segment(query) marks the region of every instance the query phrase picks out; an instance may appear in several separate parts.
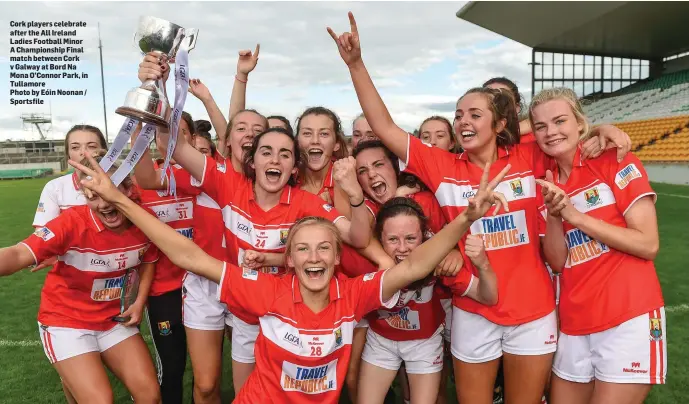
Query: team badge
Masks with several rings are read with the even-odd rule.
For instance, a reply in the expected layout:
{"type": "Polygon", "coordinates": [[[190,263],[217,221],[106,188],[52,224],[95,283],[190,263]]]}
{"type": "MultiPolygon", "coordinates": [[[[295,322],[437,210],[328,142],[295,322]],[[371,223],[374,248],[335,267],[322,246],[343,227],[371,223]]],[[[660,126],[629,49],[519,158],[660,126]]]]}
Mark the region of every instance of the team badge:
{"type": "Polygon", "coordinates": [[[650,340],[654,341],[658,341],[662,340],[663,336],[662,329],[662,320],[659,318],[651,318],[649,321],[650,336],[650,340]]]}
{"type": "Polygon", "coordinates": [[[330,212],[332,210],[333,206],[329,204],[328,205],[327,203],[322,206],[323,208],[326,212],[330,212]]]}
{"type": "Polygon", "coordinates": [[[334,331],[335,339],[335,346],[338,347],[341,345],[342,345],[342,332],[340,328],[339,328],[334,331]]]}
{"type": "Polygon", "coordinates": [[[600,199],[600,195],[597,187],[595,187],[586,191],[585,190],[584,196],[587,203],[587,207],[592,207],[601,204],[602,202],[600,199]]]}
{"type": "Polygon", "coordinates": [[[280,230],[280,244],[285,245],[288,237],[289,231],[288,229],[283,229],[285,230],[280,230]]]}
{"type": "Polygon", "coordinates": [[[48,241],[54,237],[55,236],[53,232],[49,229],[46,227],[41,227],[43,228],[36,229],[34,233],[37,237],[39,237],[44,241],[48,241]]]}
{"type": "Polygon", "coordinates": [[[45,211],[44,205],[43,202],[39,202],[38,206],[36,210],[36,212],[40,213],[44,213],[45,211]]]}
{"type": "Polygon", "coordinates": [[[376,273],[374,272],[370,272],[372,273],[368,273],[363,276],[363,282],[372,280],[375,276],[376,273]]]}
{"type": "Polygon", "coordinates": [[[158,326],[159,332],[162,336],[166,336],[171,334],[171,330],[170,323],[169,321],[161,321],[163,322],[158,322],[158,326]]]}
{"type": "Polygon", "coordinates": [[[510,186],[512,190],[515,197],[522,196],[524,196],[523,189],[523,187],[520,179],[517,179],[510,181],[510,186]]]}

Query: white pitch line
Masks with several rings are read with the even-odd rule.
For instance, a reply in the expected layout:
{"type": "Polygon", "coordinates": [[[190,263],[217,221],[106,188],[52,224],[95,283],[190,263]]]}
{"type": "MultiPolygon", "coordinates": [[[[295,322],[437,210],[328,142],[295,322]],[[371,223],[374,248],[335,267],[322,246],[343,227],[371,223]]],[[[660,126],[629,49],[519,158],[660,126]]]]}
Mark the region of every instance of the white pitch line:
{"type": "Polygon", "coordinates": [[[665,311],[668,312],[680,312],[689,311],[689,305],[685,304],[681,304],[679,305],[669,306],[665,308],[665,311]]]}
{"type": "MultiPolygon", "coordinates": [[[[0,348],[7,347],[36,347],[42,345],[40,341],[38,340],[27,339],[23,340],[10,340],[0,339],[0,348]]],[[[153,338],[149,335],[144,335],[143,337],[145,341],[149,341],[153,338]]]]}
{"type": "MultiPolygon", "coordinates": [[[[37,340],[8,340],[0,339],[0,348],[7,347],[34,347],[41,346],[41,342],[37,340]]],[[[665,309],[666,313],[672,313],[685,312],[689,311],[689,304],[678,304],[680,305],[666,306],[665,309]]],[[[153,338],[148,334],[143,336],[144,340],[149,341],[153,338]]]]}
{"type": "Polygon", "coordinates": [[[675,197],[689,199],[689,196],[685,195],[673,194],[659,193],[656,195],[665,196],[675,197]]]}

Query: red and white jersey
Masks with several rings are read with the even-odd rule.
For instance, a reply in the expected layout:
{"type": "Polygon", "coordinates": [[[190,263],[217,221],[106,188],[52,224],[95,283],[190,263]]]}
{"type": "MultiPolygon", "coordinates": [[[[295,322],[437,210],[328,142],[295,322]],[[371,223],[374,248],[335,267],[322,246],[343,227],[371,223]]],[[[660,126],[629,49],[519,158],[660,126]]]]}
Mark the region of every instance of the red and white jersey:
{"type": "MultiPolygon", "coordinates": [[[[491,167],[490,177],[496,176],[509,162],[511,169],[495,190],[504,194],[509,204],[510,212],[492,216],[492,209],[486,216],[472,224],[469,232],[483,236],[487,255],[497,276],[499,296],[498,304],[487,307],[468,297],[454,296],[453,304],[463,310],[478,314],[497,324],[509,326],[521,324],[543,317],[554,310],[555,304],[551,281],[540,254],[539,217],[535,178],[542,178],[550,159],[533,143],[498,148],[498,159],[491,167]]],[[[466,152],[458,155],[433,147],[429,147],[413,136],[408,136],[407,162],[400,161],[400,169],[415,175],[432,190],[448,222],[460,214],[468,205],[468,199],[474,195],[480,183],[483,169],[469,162],[466,152]]],[[[470,260],[464,255],[465,266],[471,268],[472,274],[479,275],[470,260]]],[[[460,251],[464,254],[464,240],[459,243],[460,251]]]]}
{"type": "Polygon", "coordinates": [[[33,227],[41,227],[58,216],[62,212],[72,207],[86,204],[86,199],[80,189],[77,173],[73,172],[72,174],[63,175],[48,182],[44,187],[41,194],[36,211],[33,223],[33,227]]]}
{"type": "Polygon", "coordinates": [[[293,273],[282,277],[270,276],[255,270],[245,269],[226,263],[219,291],[219,300],[227,305],[230,312],[244,311],[260,319],[260,333],[255,344],[256,367],[236,397],[235,403],[263,403],[269,396],[272,403],[337,403],[344,383],[349,361],[354,328],[365,314],[380,307],[391,307],[398,298],[397,294],[387,302],[382,301],[382,281],[386,271],[375,272],[354,278],[337,275],[332,278],[329,291],[330,302],[326,308],[318,313],[314,313],[303,303],[298,280],[293,273]]]}
{"type": "MultiPolygon", "coordinates": [[[[610,329],[626,321],[664,306],[661,288],[653,262],[614,249],[590,237],[565,221],[563,225],[569,252],[567,261],[560,277],[560,299],[559,314],[562,331],[569,335],[586,335],[610,329]]],[[[573,170],[565,184],[558,184],[568,195],[574,207],[579,211],[604,222],[623,228],[627,227],[624,215],[635,202],[646,196],[656,197],[642,164],[632,153],[628,153],[622,162],[617,163],[616,150],[609,150],[597,159],[582,161],[579,149],[575,156],[573,170]]],[[[546,207],[541,205],[542,221],[547,213],[546,207]]],[[[553,166],[553,172],[558,173],[557,169],[553,166]]]]}
{"type": "MultiPolygon", "coordinates": [[[[241,174],[237,173],[230,167],[218,163],[206,156],[203,178],[198,182],[193,179],[192,184],[198,187],[218,203],[222,211],[225,228],[225,234],[228,262],[234,265],[241,265],[245,251],[250,250],[277,253],[284,253],[289,229],[298,219],[309,216],[319,216],[335,222],[343,217],[331,206],[317,196],[293,187],[287,186],[283,189],[278,205],[266,212],[255,201],[252,181],[241,174]]],[[[271,267],[264,271],[276,275],[285,273],[284,267],[271,267]]],[[[232,312],[247,323],[254,324],[255,320],[248,316],[232,312]]]]}
{"type": "MultiPolygon", "coordinates": [[[[151,211],[163,222],[174,229],[180,234],[190,239],[194,238],[194,204],[196,194],[188,194],[177,189],[177,196],[167,195],[167,191],[157,190],[148,190],[140,189],[141,199],[141,206],[151,211]]],[[[187,271],[175,265],[162,252],[156,266],[155,274],[149,295],[156,296],[181,288],[184,275],[187,271]]],[[[175,178],[183,175],[186,171],[178,165],[171,165],[175,178]]]]}
{"type": "MultiPolygon", "coordinates": [[[[380,309],[368,316],[370,328],[378,334],[393,341],[406,341],[430,338],[444,321],[446,314],[439,300],[444,297],[440,292],[439,285],[435,279],[432,282],[416,290],[402,290],[396,305],[390,310],[380,309]]],[[[455,287],[459,288],[461,282],[466,290],[456,293],[463,295],[467,293],[473,280],[473,276],[467,269],[462,268],[457,276],[453,278],[455,287]]]]}
{"type": "Polygon", "coordinates": [[[54,256],[59,257],[56,265],[48,272],[41,294],[41,301],[37,320],[43,325],[102,331],[107,330],[116,325],[112,318],[120,313],[120,299],[127,269],[137,267],[142,263],[152,263],[158,259],[158,250],[138,228],[131,226],[122,233],[116,233],[107,229],[88,206],[78,206],[64,212],[41,228],[22,242],[32,253],[37,263],[54,256]]]}

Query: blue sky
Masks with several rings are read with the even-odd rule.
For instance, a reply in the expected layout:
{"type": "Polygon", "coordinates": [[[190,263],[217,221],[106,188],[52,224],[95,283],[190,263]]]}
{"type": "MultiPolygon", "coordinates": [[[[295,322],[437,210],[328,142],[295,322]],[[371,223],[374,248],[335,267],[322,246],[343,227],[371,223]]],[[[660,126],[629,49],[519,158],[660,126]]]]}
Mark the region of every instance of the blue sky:
{"type": "MultiPolygon", "coordinates": [[[[455,15],[462,2],[359,2],[355,3],[333,2],[248,3],[236,2],[142,2],[18,3],[6,2],[0,22],[9,38],[10,21],[32,20],[39,21],[79,20],[87,22],[87,28],[78,29],[78,38],[84,39],[86,51],[78,69],[90,75],[88,80],[48,82],[48,87],[87,89],[87,96],[47,97],[44,106],[11,106],[9,100],[9,40],[0,41],[0,96],[3,104],[0,113],[0,140],[38,138],[37,132],[22,130],[21,113],[52,113],[54,123],[49,137],[60,139],[73,124],[88,123],[104,128],[96,26],[100,21],[103,46],[105,85],[109,132],[112,139],[124,119],[113,111],[121,105],[128,90],[139,85],[135,74],[141,57],[130,41],[140,15],[152,15],[200,30],[197,46],[190,54],[190,77],[201,79],[210,89],[220,107],[227,114],[238,49],[252,49],[261,42],[259,65],[249,78],[247,105],[265,114],[283,114],[293,121],[308,106],[321,105],[331,108],[340,115],[347,133],[351,131],[351,121],[360,110],[347,70],[325,28],[328,24],[338,33],[349,29],[346,11],[353,11],[359,25],[364,60],[395,121],[406,129],[413,130],[425,117],[436,114],[452,116],[449,106],[465,91],[496,75],[504,75],[515,80],[524,94],[530,93],[529,48],[459,19],[455,15]]],[[[205,119],[207,115],[201,103],[189,94],[185,108],[196,119],[205,119]]]]}

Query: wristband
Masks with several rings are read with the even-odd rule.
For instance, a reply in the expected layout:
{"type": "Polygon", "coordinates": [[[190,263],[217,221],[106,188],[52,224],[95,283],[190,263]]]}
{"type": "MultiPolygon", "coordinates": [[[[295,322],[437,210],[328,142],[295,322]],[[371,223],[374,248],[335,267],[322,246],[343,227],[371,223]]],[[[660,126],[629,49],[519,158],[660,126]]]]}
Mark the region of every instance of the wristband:
{"type": "Polygon", "coordinates": [[[241,79],[236,75],[235,74],[235,79],[240,82],[243,83],[245,83],[246,84],[248,80],[247,78],[247,80],[243,80],[241,79]]]}
{"type": "Polygon", "coordinates": [[[354,208],[361,206],[365,201],[365,197],[362,197],[362,201],[359,203],[355,205],[350,202],[350,206],[354,208]]]}

